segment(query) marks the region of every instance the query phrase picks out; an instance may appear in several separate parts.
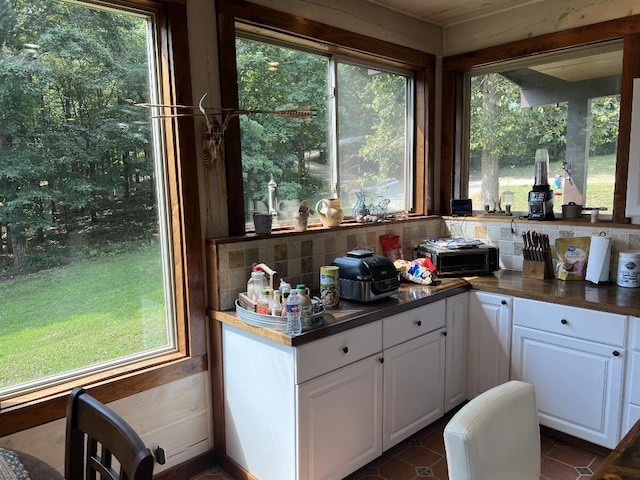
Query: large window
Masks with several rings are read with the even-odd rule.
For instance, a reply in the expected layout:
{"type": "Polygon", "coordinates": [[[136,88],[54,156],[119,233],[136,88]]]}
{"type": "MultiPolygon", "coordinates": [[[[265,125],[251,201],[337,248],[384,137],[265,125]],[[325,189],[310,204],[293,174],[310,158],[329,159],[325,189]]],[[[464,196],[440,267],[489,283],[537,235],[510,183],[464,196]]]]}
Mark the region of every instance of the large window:
{"type": "Polygon", "coordinates": [[[507,200],[514,212],[528,212],[528,194],[535,182],[534,163],[537,149],[545,149],[549,156],[548,182],[554,194],[554,211],[560,215],[562,205],[572,202],[587,208],[604,208],[609,215],[613,209],[620,102],[622,62],[622,41],[610,44],[501,65],[490,69],[472,71],[469,75],[468,193],[476,209],[496,209],[507,200]]]}
{"type": "Polygon", "coordinates": [[[412,207],[413,123],[413,76],[411,72],[344,56],[332,55],[322,50],[257,36],[239,33],[236,40],[236,52],[239,107],[243,109],[264,110],[301,107],[315,109],[315,115],[311,120],[303,121],[269,115],[244,115],[240,117],[245,220],[250,228],[252,212],[274,212],[280,225],[291,224],[294,212],[305,199],[313,209],[319,199],[340,196],[346,216],[350,216],[358,196],[363,194],[367,205],[386,209],[388,213],[408,210],[412,207]]]}
{"type": "Polygon", "coordinates": [[[172,257],[185,249],[179,226],[170,224],[182,204],[170,174],[175,153],[169,155],[162,138],[174,121],[151,120],[150,111],[139,104],[167,103],[168,98],[160,86],[168,76],[159,60],[159,5],[142,9],[98,2],[84,3],[52,0],[0,1],[0,273],[0,396],[2,400],[101,372],[103,380],[114,366],[125,372],[127,365],[140,370],[140,362],[186,351],[184,289],[186,267],[172,257]]]}

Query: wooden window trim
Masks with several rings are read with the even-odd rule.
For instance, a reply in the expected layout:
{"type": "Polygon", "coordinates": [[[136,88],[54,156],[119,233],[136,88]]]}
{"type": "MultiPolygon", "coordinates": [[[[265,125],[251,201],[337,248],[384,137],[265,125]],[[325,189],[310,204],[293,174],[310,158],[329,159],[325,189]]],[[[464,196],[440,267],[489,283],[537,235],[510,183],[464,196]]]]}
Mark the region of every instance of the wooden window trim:
{"type": "MultiPolygon", "coordinates": [[[[433,200],[432,196],[434,177],[434,110],[432,102],[435,97],[435,55],[380,40],[241,0],[218,0],[218,40],[220,59],[222,108],[238,108],[238,89],[236,76],[235,23],[239,21],[274,30],[325,44],[331,52],[349,53],[353,56],[365,55],[401,65],[415,72],[415,119],[414,208],[411,213],[426,215],[433,213],[433,200]]],[[[239,119],[233,118],[225,132],[225,164],[228,195],[229,235],[234,236],[245,234],[243,189],[239,119]]]]}
{"type": "Polygon", "coordinates": [[[463,102],[462,80],[464,74],[477,67],[486,66],[510,60],[521,59],[541,54],[554,52],[616,40],[623,40],[623,66],[621,78],[621,100],[618,142],[616,160],[616,173],[612,222],[621,224],[630,222],[625,216],[627,181],[627,172],[629,161],[629,145],[631,125],[631,106],[633,78],[640,77],[640,14],[516,41],[463,54],[443,58],[442,140],[441,199],[444,213],[450,213],[449,201],[460,187],[458,183],[462,180],[459,175],[464,147],[462,142],[463,102]]]}
{"type": "MultiPolygon", "coordinates": [[[[173,245],[176,306],[177,352],[145,360],[73,381],[32,394],[13,398],[5,404],[0,404],[0,437],[65,417],[68,391],[75,386],[81,385],[103,402],[110,402],[208,370],[203,248],[201,234],[197,159],[193,118],[165,119],[167,154],[168,198],[170,209],[172,235],[176,240],[173,245]]],[[[152,9],[158,20],[157,51],[164,103],[190,104],[192,98],[189,60],[186,4],[180,1],[154,2],[147,0],[116,1],[111,3],[126,7],[152,9]]]]}

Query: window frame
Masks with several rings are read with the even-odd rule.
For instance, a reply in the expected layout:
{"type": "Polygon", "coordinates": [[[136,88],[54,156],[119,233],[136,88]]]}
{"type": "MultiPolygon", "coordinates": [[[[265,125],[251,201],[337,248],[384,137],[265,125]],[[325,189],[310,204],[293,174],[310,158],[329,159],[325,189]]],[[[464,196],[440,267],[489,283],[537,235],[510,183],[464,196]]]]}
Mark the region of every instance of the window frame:
{"type": "Polygon", "coordinates": [[[465,110],[466,80],[468,73],[474,70],[515,60],[526,59],[545,54],[619,40],[623,41],[623,64],[621,80],[621,100],[612,219],[612,223],[626,224],[630,221],[625,215],[631,120],[632,79],[640,76],[640,15],[623,18],[525,39],[462,54],[443,58],[442,144],[441,197],[442,212],[450,214],[449,200],[460,196],[465,191],[464,183],[468,181],[464,159],[467,139],[465,110]]]}
{"type": "MultiPolygon", "coordinates": [[[[0,437],[65,417],[68,392],[75,386],[82,386],[103,402],[110,402],[201,372],[208,370],[203,248],[201,234],[197,158],[195,143],[194,121],[190,118],[169,118],[161,120],[166,165],[166,196],[171,235],[171,250],[175,304],[176,351],[171,352],[72,380],[28,394],[13,396],[7,400],[0,399],[0,437]]],[[[88,4],[105,5],[117,11],[149,13],[155,20],[155,53],[157,57],[161,102],[168,104],[190,104],[192,98],[188,46],[186,5],[162,0],[84,0],[88,4]]]]}
{"type": "MultiPolygon", "coordinates": [[[[237,22],[298,38],[302,44],[309,42],[322,45],[333,54],[339,54],[361,61],[374,60],[380,63],[402,68],[414,72],[414,116],[413,135],[414,139],[413,180],[413,194],[411,215],[426,215],[434,213],[433,195],[434,175],[434,123],[435,113],[431,100],[435,98],[435,56],[430,54],[345,30],[240,0],[218,0],[218,38],[221,72],[221,95],[223,108],[238,108],[238,90],[236,74],[236,61],[235,42],[237,22]]],[[[228,196],[227,209],[229,225],[229,235],[245,235],[243,189],[239,120],[234,117],[225,132],[225,165],[228,196]]]]}
{"type": "MultiPolygon", "coordinates": [[[[341,124],[338,112],[340,108],[339,104],[338,85],[340,81],[339,69],[340,65],[348,65],[363,68],[371,68],[381,72],[394,74],[404,78],[407,100],[404,105],[404,111],[406,126],[403,175],[401,179],[405,186],[412,184],[414,164],[413,160],[414,114],[414,94],[415,72],[399,66],[390,66],[389,62],[377,63],[370,58],[366,59],[356,58],[339,53],[331,53],[325,46],[306,41],[304,45],[299,44],[290,36],[285,37],[279,32],[275,35],[263,28],[259,29],[240,23],[236,23],[236,40],[241,39],[311,54],[327,60],[327,90],[334,93],[329,93],[327,120],[327,156],[330,160],[327,169],[330,174],[329,188],[326,195],[333,191],[333,187],[337,185],[338,194],[343,197],[345,193],[341,189],[341,159],[340,146],[338,141],[341,124]]],[[[405,189],[404,195],[405,208],[399,210],[406,211],[413,209],[413,196],[405,189]]],[[[293,221],[280,219],[280,225],[287,227],[293,226],[293,221]]],[[[244,223],[248,230],[253,231],[250,221],[244,223]]],[[[310,223],[321,224],[319,219],[310,219],[310,223]]],[[[254,105],[254,109],[262,106],[254,105]]],[[[389,213],[398,212],[393,210],[389,213]]]]}

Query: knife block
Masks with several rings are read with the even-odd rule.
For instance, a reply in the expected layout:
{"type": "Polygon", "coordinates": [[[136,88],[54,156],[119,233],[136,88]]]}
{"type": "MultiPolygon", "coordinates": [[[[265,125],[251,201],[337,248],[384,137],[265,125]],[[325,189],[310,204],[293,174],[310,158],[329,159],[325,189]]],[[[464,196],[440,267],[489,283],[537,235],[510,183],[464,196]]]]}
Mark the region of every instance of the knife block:
{"type": "Polygon", "coordinates": [[[547,279],[554,278],[552,262],[550,256],[546,256],[545,261],[531,260],[524,260],[523,263],[522,276],[526,278],[543,279],[547,279]]]}

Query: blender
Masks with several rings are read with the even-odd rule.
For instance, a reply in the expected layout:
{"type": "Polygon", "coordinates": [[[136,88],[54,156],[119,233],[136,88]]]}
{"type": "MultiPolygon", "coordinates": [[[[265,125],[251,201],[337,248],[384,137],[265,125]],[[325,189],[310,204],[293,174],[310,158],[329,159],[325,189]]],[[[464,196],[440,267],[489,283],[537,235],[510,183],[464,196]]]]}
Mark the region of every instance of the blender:
{"type": "Polygon", "coordinates": [[[528,219],[535,220],[554,220],[553,205],[554,194],[548,183],[549,156],[547,148],[541,148],[536,150],[535,159],[535,183],[528,195],[529,210],[528,219]]]}

